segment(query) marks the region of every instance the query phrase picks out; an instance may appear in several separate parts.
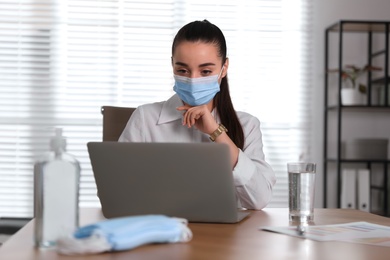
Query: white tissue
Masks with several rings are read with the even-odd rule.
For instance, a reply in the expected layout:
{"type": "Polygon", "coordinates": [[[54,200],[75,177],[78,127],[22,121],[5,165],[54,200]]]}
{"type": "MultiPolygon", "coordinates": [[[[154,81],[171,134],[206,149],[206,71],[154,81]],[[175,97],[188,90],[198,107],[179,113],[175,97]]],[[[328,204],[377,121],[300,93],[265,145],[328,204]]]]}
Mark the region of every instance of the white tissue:
{"type": "Polygon", "coordinates": [[[99,230],[96,230],[90,237],[82,239],[78,239],[71,235],[67,236],[61,237],[57,240],[57,252],[61,254],[70,255],[90,254],[94,254],[112,250],[111,249],[111,245],[107,240],[104,235],[100,234],[99,230]]]}

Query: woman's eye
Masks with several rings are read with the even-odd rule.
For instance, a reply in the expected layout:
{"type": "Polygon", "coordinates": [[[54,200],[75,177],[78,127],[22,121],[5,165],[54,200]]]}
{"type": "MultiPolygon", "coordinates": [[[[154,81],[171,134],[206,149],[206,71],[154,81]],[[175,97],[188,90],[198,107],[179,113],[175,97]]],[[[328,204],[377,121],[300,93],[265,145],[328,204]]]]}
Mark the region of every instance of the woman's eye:
{"type": "Polygon", "coordinates": [[[202,75],[208,75],[212,73],[212,71],[210,70],[203,70],[202,73],[202,75]]]}
{"type": "Polygon", "coordinates": [[[187,72],[187,70],[183,69],[178,69],[176,70],[178,74],[186,74],[187,72]]]}

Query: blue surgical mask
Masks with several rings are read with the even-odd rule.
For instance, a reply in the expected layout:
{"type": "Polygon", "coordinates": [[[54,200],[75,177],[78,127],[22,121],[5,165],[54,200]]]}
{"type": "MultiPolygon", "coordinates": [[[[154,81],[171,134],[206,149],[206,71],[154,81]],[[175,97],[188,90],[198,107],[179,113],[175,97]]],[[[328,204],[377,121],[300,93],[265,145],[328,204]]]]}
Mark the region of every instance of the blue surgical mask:
{"type": "Polygon", "coordinates": [[[187,242],[191,240],[192,236],[192,231],[187,227],[188,222],[186,219],[169,217],[164,215],[139,215],[137,216],[130,216],[105,220],[78,228],[75,232],[61,237],[57,241],[57,251],[62,254],[71,255],[76,255],[98,253],[109,251],[116,251],[129,250],[146,244],[155,243],[168,243],[187,242]]]}
{"type": "Polygon", "coordinates": [[[184,102],[192,106],[196,106],[203,105],[209,103],[220,90],[220,85],[218,81],[221,74],[222,70],[218,75],[214,75],[205,77],[193,78],[186,77],[184,76],[174,75],[175,83],[173,89],[184,102]]]}

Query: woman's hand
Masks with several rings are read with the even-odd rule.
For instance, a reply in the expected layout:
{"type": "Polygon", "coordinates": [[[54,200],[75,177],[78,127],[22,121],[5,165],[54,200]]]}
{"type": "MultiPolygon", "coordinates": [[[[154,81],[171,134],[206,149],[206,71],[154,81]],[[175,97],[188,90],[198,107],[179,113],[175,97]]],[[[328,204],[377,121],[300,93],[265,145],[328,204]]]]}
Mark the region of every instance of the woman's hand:
{"type": "Polygon", "coordinates": [[[202,132],[210,135],[212,133],[218,128],[218,125],[208,108],[207,105],[196,106],[194,107],[188,105],[185,105],[175,108],[179,111],[184,111],[182,124],[187,126],[189,128],[193,126],[195,126],[198,130],[202,132]]]}
{"type": "MultiPolygon", "coordinates": [[[[206,105],[197,106],[193,107],[188,105],[185,105],[175,108],[179,111],[184,111],[182,124],[187,126],[189,128],[194,126],[200,131],[209,135],[211,135],[219,126],[211,113],[209,108],[206,103],[206,105]]],[[[216,140],[215,142],[221,143],[225,143],[229,146],[231,161],[231,166],[233,170],[237,163],[238,159],[239,150],[234,143],[226,133],[222,133],[216,140]]]]}

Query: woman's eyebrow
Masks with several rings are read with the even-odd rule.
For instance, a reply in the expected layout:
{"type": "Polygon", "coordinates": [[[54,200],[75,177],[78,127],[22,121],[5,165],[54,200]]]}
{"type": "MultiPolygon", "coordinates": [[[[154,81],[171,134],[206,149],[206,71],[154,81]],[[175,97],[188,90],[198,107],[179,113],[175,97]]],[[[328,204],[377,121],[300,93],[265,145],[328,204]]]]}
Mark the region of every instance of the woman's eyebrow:
{"type": "MultiPolygon", "coordinates": [[[[208,63],[204,63],[199,65],[198,67],[204,67],[211,66],[215,66],[216,64],[209,62],[208,63]]],[[[176,65],[187,67],[190,67],[185,63],[181,62],[177,61],[179,62],[175,62],[175,66],[176,65]]]]}
{"type": "Polygon", "coordinates": [[[208,63],[200,64],[199,67],[215,66],[216,64],[210,62],[208,63]]]}
{"type": "Polygon", "coordinates": [[[179,65],[182,66],[187,67],[189,66],[185,63],[181,62],[175,62],[175,65],[179,65]]]}

